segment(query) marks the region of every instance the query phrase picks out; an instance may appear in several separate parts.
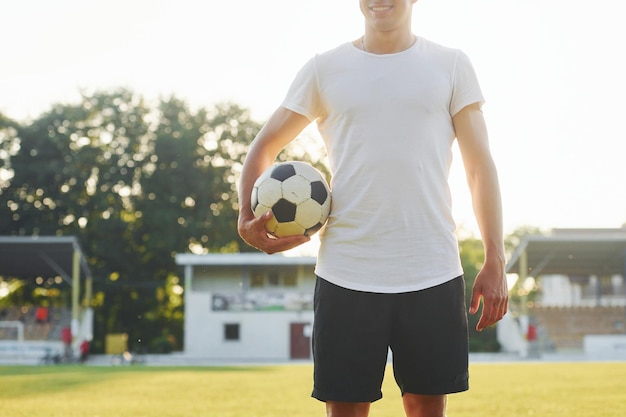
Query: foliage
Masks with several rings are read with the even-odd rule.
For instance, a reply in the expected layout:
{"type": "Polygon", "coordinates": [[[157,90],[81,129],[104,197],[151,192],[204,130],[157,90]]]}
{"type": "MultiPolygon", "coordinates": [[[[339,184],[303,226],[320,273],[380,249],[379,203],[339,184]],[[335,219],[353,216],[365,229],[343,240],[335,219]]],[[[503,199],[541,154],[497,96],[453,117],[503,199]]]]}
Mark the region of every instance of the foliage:
{"type": "MultiPolygon", "coordinates": [[[[182,348],[183,317],[182,286],[174,259],[175,253],[242,252],[255,251],[239,238],[236,231],[237,211],[236,183],[249,145],[262,126],[251,119],[248,111],[230,103],[192,110],[187,103],[173,96],[151,104],[127,89],[84,94],[77,104],[57,104],[34,120],[20,124],[0,115],[0,232],[11,235],[76,235],[81,242],[94,277],[95,339],[91,347],[97,352],[102,351],[106,333],[128,333],[131,350],[164,351],[182,348]]],[[[57,291],[68,284],[53,284],[55,291],[37,292],[29,282],[12,280],[10,296],[0,301],[23,305],[46,302],[52,305],[67,305],[69,290],[57,291]]],[[[278,161],[297,159],[310,162],[328,176],[322,144],[306,131],[278,156],[278,161]]],[[[468,295],[482,260],[482,245],[471,237],[460,242],[468,295]]],[[[493,328],[477,334],[474,329],[478,316],[470,316],[472,350],[498,350],[493,328]]]]}
{"type": "MultiPolygon", "coordinates": [[[[16,136],[16,129],[17,123],[12,121],[0,113],[0,191],[9,185],[9,181],[12,176],[12,173],[10,165],[10,157],[16,153],[18,149],[18,146],[16,136]]],[[[2,225],[2,219],[0,219],[0,228],[2,225]]]]}
{"type": "MultiPolygon", "coordinates": [[[[0,230],[11,235],[76,235],[84,246],[95,281],[96,334],[95,349],[101,348],[104,333],[129,332],[132,348],[141,349],[140,341],[162,336],[164,330],[182,341],[182,303],[172,304],[170,296],[166,296],[168,284],[177,276],[174,253],[248,250],[235,232],[237,205],[235,180],[250,142],[260,127],[243,109],[231,104],[222,104],[209,111],[205,109],[193,111],[182,101],[174,97],[161,101],[157,107],[151,107],[140,97],[127,90],[84,95],[80,104],[56,106],[33,122],[21,125],[0,119],[0,162],[13,177],[0,185],[0,230]]],[[[13,294],[22,303],[34,302],[31,293],[13,294]]]]}
{"type": "MultiPolygon", "coordinates": [[[[180,286],[175,253],[242,252],[255,250],[241,240],[236,231],[238,209],[236,183],[248,146],[262,126],[251,119],[248,111],[230,103],[217,104],[214,108],[193,110],[182,100],[172,96],[151,105],[128,89],[84,94],[78,104],[57,104],[33,121],[21,124],[0,116],[0,231],[10,235],[76,235],[86,253],[94,279],[95,339],[92,345],[94,351],[102,351],[105,333],[128,333],[130,349],[140,351],[182,349],[183,305],[181,296],[172,291],[180,286]]],[[[19,305],[40,302],[32,285],[18,285],[5,302],[11,301],[19,305]]],[[[297,141],[279,156],[284,159],[296,157],[310,161],[303,141],[297,141]]],[[[48,302],[62,304],[68,300],[56,299],[48,302]]]]}
{"type": "Polygon", "coordinates": [[[510,256],[514,250],[518,247],[525,236],[532,235],[545,235],[546,231],[534,226],[525,225],[519,227],[510,234],[506,236],[505,241],[505,249],[510,256]]]}

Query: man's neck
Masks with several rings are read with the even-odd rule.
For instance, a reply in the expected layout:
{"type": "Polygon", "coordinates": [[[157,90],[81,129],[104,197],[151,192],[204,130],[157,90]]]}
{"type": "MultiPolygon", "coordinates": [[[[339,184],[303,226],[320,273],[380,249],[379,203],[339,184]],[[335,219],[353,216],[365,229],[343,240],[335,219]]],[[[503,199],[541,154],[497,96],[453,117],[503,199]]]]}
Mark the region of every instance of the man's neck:
{"type": "Polygon", "coordinates": [[[377,32],[366,31],[364,35],[355,44],[360,48],[366,52],[376,54],[389,54],[401,52],[411,47],[415,43],[417,38],[414,34],[410,32],[399,34],[388,34],[377,32]]]}

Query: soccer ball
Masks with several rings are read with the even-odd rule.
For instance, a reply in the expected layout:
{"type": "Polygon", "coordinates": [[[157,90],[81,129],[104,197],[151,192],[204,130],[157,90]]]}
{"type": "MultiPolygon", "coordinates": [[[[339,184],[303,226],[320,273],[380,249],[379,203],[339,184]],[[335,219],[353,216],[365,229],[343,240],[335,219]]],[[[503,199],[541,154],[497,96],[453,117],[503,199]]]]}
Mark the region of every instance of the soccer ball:
{"type": "Polygon", "coordinates": [[[330,189],[323,175],[310,164],[298,161],[292,161],[274,164],[263,173],[256,181],[253,188],[251,198],[251,206],[256,218],[272,209],[273,217],[266,224],[266,228],[270,234],[280,237],[296,235],[303,235],[310,236],[317,232],[325,223],[329,215],[331,204],[331,194],[330,189]]]}

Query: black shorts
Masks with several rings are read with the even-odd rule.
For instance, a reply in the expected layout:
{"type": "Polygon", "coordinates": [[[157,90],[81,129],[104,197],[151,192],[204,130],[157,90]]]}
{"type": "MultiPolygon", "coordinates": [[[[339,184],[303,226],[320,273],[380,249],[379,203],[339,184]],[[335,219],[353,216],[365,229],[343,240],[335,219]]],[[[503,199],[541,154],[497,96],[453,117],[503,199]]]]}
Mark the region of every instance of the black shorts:
{"type": "Polygon", "coordinates": [[[468,333],[464,294],[464,280],[462,276],[435,287],[415,292],[388,294],[364,292],[345,289],[318,277],[315,288],[314,301],[313,355],[314,359],[314,387],[312,396],[322,401],[357,402],[372,402],[382,398],[381,388],[390,348],[392,353],[394,375],[401,392],[426,395],[438,395],[464,391],[468,390],[468,333]]]}

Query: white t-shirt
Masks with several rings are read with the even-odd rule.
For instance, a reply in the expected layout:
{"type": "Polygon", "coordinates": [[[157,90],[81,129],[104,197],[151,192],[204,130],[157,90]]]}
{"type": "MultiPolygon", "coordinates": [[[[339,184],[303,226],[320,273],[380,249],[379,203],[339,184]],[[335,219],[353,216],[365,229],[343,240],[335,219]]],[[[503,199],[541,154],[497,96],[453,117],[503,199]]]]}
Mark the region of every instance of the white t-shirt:
{"type": "Polygon", "coordinates": [[[439,285],[462,274],[451,204],[448,176],[452,160],[452,146],[455,136],[451,117],[468,104],[483,103],[483,98],[475,73],[467,56],[461,51],[444,47],[419,37],[415,44],[406,50],[395,54],[379,55],[365,52],[348,43],[314,57],[297,74],[282,105],[316,122],[327,147],[332,175],[332,208],[328,223],[320,233],[321,242],[316,270],[317,275],[339,286],[360,291],[391,293],[414,291],[439,285]]]}

